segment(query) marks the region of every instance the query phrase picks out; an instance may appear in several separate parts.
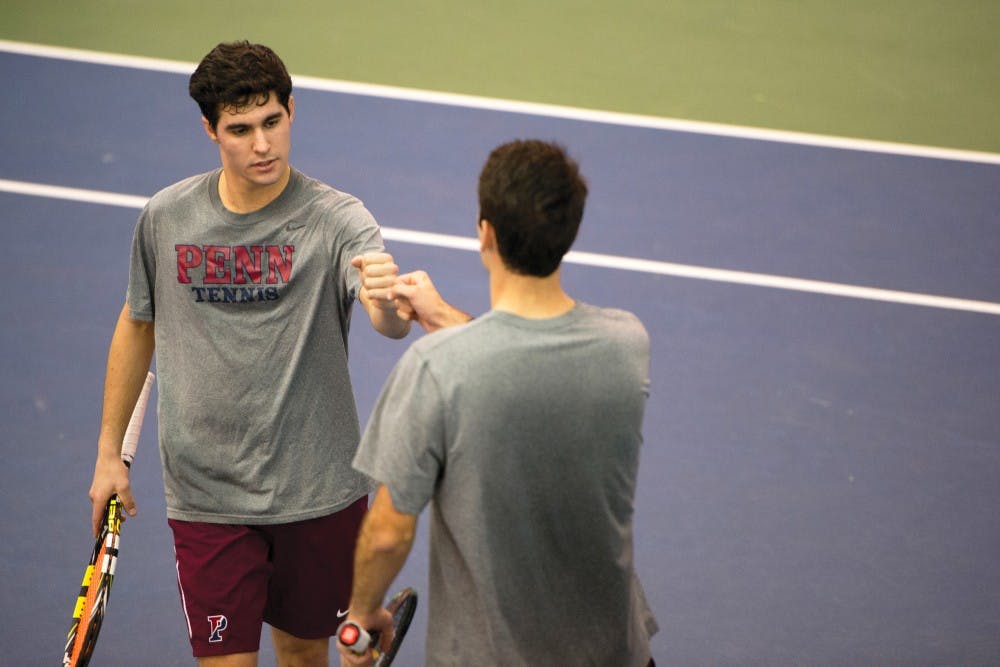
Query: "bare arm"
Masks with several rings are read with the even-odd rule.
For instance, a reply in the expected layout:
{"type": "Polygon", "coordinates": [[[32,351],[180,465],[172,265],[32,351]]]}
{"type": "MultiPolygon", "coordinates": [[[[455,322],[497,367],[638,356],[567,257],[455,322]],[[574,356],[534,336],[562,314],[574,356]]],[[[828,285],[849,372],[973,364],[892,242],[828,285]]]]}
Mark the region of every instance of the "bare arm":
{"type": "MultiPolygon", "coordinates": [[[[399,512],[394,506],[386,486],[381,485],[378,489],[371,507],[363,522],[355,551],[354,576],[348,619],[369,630],[378,630],[381,634],[380,642],[384,649],[392,639],[392,617],[382,606],[389,587],[403,566],[411,550],[416,530],[417,516],[399,512]]],[[[371,653],[358,657],[339,646],[342,657],[342,665],[358,665],[371,664],[371,653]]]]}
{"type": "Polygon", "coordinates": [[[150,366],[154,349],[154,328],[153,323],[131,320],[127,305],[121,311],[113,334],[108,356],[104,393],[104,401],[94,476],[89,493],[92,504],[92,528],[96,536],[105,506],[112,495],[118,494],[128,515],[135,515],[135,504],[131,494],[127,469],[121,460],[121,446],[128,422],[150,366]]]}
{"type": "Polygon", "coordinates": [[[394,264],[392,256],[386,253],[371,253],[353,258],[352,264],[360,273],[362,287],[359,293],[359,299],[368,314],[374,328],[380,333],[388,337],[397,339],[405,337],[409,333],[410,321],[399,316],[396,304],[390,295],[389,290],[396,281],[399,267],[394,264]]]}

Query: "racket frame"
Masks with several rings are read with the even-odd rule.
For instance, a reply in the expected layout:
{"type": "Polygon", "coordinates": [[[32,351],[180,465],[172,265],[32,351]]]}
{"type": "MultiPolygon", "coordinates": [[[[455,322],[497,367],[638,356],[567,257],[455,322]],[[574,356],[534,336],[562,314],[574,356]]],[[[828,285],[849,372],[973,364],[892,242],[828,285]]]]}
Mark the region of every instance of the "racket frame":
{"type": "Polygon", "coordinates": [[[389,667],[396,656],[415,613],[418,601],[417,591],[411,587],[407,587],[398,592],[385,607],[393,617],[394,636],[389,648],[378,655],[374,663],[375,667],[389,667]]]}
{"type": "MultiPolygon", "coordinates": [[[[81,589],[76,602],[63,656],[63,667],[87,667],[101,628],[116,570],[121,523],[123,522],[121,500],[115,494],[109,500],[104,512],[99,533],[81,584],[81,589]],[[85,631],[80,635],[80,627],[86,616],[85,631]]],[[[135,455],[149,395],[156,376],[148,371],[122,440],[121,458],[126,467],[130,468],[135,455]]]]}
{"type": "Polygon", "coordinates": [[[102,624],[116,571],[121,520],[121,504],[117,497],[113,497],[106,507],[99,534],[81,584],[81,589],[74,608],[73,617],[64,652],[63,665],[67,667],[84,667],[88,664],[102,624]]]}

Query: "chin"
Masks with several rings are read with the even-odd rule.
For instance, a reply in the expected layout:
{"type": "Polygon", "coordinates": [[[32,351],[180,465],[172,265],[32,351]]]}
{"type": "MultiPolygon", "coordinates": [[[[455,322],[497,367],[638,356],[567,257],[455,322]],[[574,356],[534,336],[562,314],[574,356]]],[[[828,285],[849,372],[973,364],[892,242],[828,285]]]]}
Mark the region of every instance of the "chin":
{"type": "Polygon", "coordinates": [[[284,171],[283,169],[278,172],[273,174],[259,175],[249,180],[259,186],[269,186],[274,185],[281,181],[284,171]]]}

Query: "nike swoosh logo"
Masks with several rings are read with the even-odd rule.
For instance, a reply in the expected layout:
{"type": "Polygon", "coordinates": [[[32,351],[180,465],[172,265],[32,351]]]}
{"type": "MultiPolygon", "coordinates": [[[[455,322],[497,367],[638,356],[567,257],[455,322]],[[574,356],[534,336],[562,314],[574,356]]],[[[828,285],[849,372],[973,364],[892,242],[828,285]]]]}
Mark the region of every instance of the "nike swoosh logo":
{"type": "Polygon", "coordinates": [[[287,231],[292,231],[303,228],[305,225],[305,223],[289,223],[285,226],[287,231]]]}
{"type": "Polygon", "coordinates": [[[344,611],[340,611],[338,608],[337,617],[338,618],[342,618],[348,615],[349,611],[349,609],[344,611]]]}

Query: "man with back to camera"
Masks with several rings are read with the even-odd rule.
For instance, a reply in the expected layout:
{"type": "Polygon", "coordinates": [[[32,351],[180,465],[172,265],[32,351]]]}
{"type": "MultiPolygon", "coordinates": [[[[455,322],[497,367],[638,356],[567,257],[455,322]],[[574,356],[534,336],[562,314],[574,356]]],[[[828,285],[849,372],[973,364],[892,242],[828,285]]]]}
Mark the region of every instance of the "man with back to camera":
{"type": "MultiPolygon", "coordinates": [[[[653,664],[648,641],[658,628],[633,567],[632,521],[643,412],[648,392],[649,340],[642,325],[632,313],[575,302],[561,287],[559,265],[576,236],[588,189],[575,164],[558,145],[537,141],[515,141],[494,149],[480,173],[478,234],[482,259],[489,276],[491,311],[474,321],[442,300],[424,272],[402,276],[393,291],[403,312],[434,333],[413,343],[388,378],[363,436],[353,465],[380,483],[359,537],[348,623],[380,632],[383,649],[391,637],[391,618],[381,602],[411,550],[418,514],[431,502],[429,617],[426,650],[427,665],[595,665],[644,667],[653,664]]],[[[340,644],[342,666],[372,664],[372,650],[357,654],[340,644]]]]}
{"type": "Polygon", "coordinates": [[[376,221],[359,200],[310,178],[290,166],[291,130],[295,108],[290,75],[276,53],[261,44],[221,43],[203,58],[190,80],[189,92],[201,109],[206,134],[219,148],[221,168],[172,185],[154,196],[141,213],[134,233],[127,298],[110,345],[98,455],[90,494],[95,532],[108,497],[118,493],[129,516],[136,514],[127,471],[119,457],[121,438],[155,350],[157,356],[159,433],[168,518],[174,537],[179,590],[193,652],[201,666],[246,667],[256,665],[262,622],[270,624],[279,665],[308,667],[328,665],[329,641],[349,603],[354,544],[371,486],[350,464],[360,435],[347,364],[348,327],[354,298],[360,299],[376,331],[393,338],[405,337],[410,327],[387,292],[399,272],[384,248],[376,221]]]}

